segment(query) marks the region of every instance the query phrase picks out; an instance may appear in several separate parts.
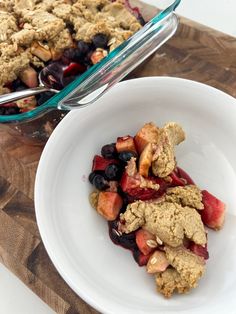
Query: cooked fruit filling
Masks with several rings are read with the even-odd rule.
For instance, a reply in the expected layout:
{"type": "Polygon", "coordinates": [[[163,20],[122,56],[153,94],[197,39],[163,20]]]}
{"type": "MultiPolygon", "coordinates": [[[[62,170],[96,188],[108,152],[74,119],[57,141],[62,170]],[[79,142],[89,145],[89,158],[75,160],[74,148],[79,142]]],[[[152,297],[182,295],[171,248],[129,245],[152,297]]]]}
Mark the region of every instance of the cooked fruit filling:
{"type": "MultiPolygon", "coordinates": [[[[44,68],[43,75],[43,80],[53,88],[60,90],[67,85],[93,65],[101,61],[111,51],[141,28],[144,22],[137,8],[132,9],[127,0],[29,0],[9,0],[0,3],[0,95],[3,94],[28,88],[38,87],[39,83],[38,76],[40,71],[44,68]]],[[[24,99],[22,104],[22,100],[0,106],[0,114],[14,114],[27,111],[40,105],[53,96],[53,93],[44,93],[37,96],[24,99]]]]}
{"type": "Polygon", "coordinates": [[[117,138],[116,143],[107,144],[101,148],[101,155],[94,155],[89,181],[96,189],[90,195],[90,204],[108,221],[110,238],[116,244],[131,251],[136,262],[141,266],[146,266],[147,274],[154,274],[158,291],[168,298],[175,292],[184,293],[197,286],[200,279],[205,271],[205,264],[209,256],[207,245],[207,227],[217,230],[222,228],[225,217],[225,204],[207,191],[199,188],[185,171],[178,167],[175,156],[175,147],[185,139],[185,133],[180,125],[174,122],[170,122],[159,128],[153,123],[147,123],[140,129],[134,137],[129,135],[117,138]]]}

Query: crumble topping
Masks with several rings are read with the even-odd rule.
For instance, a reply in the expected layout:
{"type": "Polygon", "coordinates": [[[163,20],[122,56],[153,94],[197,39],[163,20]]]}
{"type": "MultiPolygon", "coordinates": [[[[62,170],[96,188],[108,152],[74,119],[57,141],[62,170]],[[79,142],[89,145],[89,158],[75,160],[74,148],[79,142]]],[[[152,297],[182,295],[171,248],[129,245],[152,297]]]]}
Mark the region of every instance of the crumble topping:
{"type": "Polygon", "coordinates": [[[129,12],[122,1],[98,0],[79,0],[75,1],[65,0],[44,0],[40,1],[34,0],[0,0],[0,44],[4,44],[1,48],[0,73],[0,92],[4,92],[3,86],[8,83],[16,79],[20,72],[31,63],[36,67],[43,66],[45,62],[52,58],[52,52],[44,59],[44,52],[40,51],[33,52],[35,47],[41,43],[56,53],[60,52],[67,48],[73,47],[73,39],[87,42],[91,42],[93,36],[99,33],[107,35],[109,39],[109,49],[111,51],[141,28],[141,26],[136,17],[129,12]],[[7,46],[14,47],[16,53],[13,58],[7,46]],[[8,65],[5,59],[2,59],[3,54],[7,59],[8,65]],[[68,27],[73,30],[73,34],[70,33],[68,27]]]}
{"type": "Polygon", "coordinates": [[[176,165],[174,147],[180,143],[185,140],[185,134],[181,126],[174,122],[171,122],[166,124],[163,128],[159,129],[159,134],[157,140],[157,148],[154,154],[152,164],[152,170],[154,175],[162,178],[168,176],[174,169],[176,165]]]}
{"type": "Polygon", "coordinates": [[[166,201],[160,202],[151,202],[137,201],[128,205],[125,213],[120,215],[121,221],[123,221],[122,230],[123,232],[128,233],[134,231],[143,226],[147,230],[158,237],[166,244],[176,247],[182,244],[185,236],[193,241],[197,244],[202,245],[206,244],[206,237],[204,227],[199,214],[194,208],[186,206],[182,206],[176,203],[171,203],[166,201]]]}
{"type": "Polygon", "coordinates": [[[163,294],[166,298],[170,298],[175,291],[176,291],[181,294],[186,293],[191,289],[187,281],[183,279],[177,271],[176,269],[172,268],[167,268],[164,272],[156,273],[155,278],[156,283],[157,287],[157,291],[163,294]]]}
{"type": "Polygon", "coordinates": [[[200,189],[195,185],[188,185],[184,186],[179,186],[172,188],[168,188],[166,191],[166,197],[165,197],[168,202],[176,203],[181,205],[183,206],[187,206],[196,208],[197,210],[201,210],[205,207],[204,206],[202,202],[202,194],[200,189]]]}
{"type": "Polygon", "coordinates": [[[205,262],[203,258],[193,253],[187,249],[182,246],[180,247],[174,248],[169,246],[165,246],[165,248],[166,256],[169,262],[177,271],[180,275],[182,279],[186,281],[191,288],[197,286],[197,283],[203,274],[205,270],[205,262]]]}

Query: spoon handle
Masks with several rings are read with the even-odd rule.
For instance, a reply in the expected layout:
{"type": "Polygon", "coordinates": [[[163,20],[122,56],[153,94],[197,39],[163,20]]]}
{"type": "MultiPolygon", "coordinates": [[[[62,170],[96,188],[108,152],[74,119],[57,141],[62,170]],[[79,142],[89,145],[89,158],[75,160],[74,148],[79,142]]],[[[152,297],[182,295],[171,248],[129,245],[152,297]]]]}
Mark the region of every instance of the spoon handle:
{"type": "Polygon", "coordinates": [[[57,91],[56,90],[47,88],[43,86],[39,86],[39,87],[27,89],[27,90],[18,91],[6,94],[0,96],[0,105],[15,101],[20,99],[35,95],[40,93],[43,92],[49,91],[54,92],[56,93],[57,91]]]}

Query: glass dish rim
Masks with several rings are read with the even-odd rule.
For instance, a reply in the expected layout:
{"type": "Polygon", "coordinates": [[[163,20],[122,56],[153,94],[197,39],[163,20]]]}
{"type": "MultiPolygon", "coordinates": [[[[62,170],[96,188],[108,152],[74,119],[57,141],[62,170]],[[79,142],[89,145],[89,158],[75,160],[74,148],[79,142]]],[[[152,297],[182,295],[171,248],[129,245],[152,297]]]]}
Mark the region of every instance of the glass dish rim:
{"type": "MultiPolygon", "coordinates": [[[[120,45],[112,51],[102,60],[98,63],[94,65],[89,69],[87,70],[80,76],[63,89],[57,94],[56,94],[44,103],[34,109],[27,112],[22,113],[13,115],[0,115],[0,124],[9,124],[29,122],[29,121],[39,117],[49,111],[51,110],[62,109],[57,106],[60,101],[72,91],[77,88],[79,84],[80,84],[87,78],[94,73],[99,71],[100,67],[101,69],[105,63],[115,57],[126,45],[129,40],[133,38],[134,35],[120,45]]],[[[174,12],[174,11],[178,6],[182,0],[173,0],[172,4],[171,4],[166,8],[162,10],[149,21],[155,24],[156,24],[165,19],[169,15],[174,12]]]]}

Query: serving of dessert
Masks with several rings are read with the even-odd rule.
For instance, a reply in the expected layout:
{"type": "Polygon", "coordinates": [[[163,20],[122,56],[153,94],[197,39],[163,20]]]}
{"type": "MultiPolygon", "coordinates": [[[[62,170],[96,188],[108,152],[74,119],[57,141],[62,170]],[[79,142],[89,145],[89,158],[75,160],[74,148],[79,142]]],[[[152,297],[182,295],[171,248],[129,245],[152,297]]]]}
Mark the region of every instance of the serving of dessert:
{"type": "Polygon", "coordinates": [[[185,293],[196,287],[205,270],[206,261],[209,257],[207,245],[207,232],[206,227],[216,230],[222,229],[225,217],[225,204],[206,190],[201,190],[184,170],[178,167],[175,156],[175,146],[179,144],[185,140],[185,133],[180,125],[174,122],[168,122],[161,128],[152,123],[147,123],[133,136],[128,135],[117,138],[115,143],[104,145],[101,149],[101,155],[94,155],[89,181],[97,189],[92,191],[89,197],[91,205],[108,221],[110,239],[116,244],[131,251],[136,262],[141,266],[145,266],[148,274],[154,274],[157,290],[167,298],[171,297],[174,292],[185,293]]]}
{"type": "MultiPolygon", "coordinates": [[[[0,4],[0,95],[11,92],[39,86],[38,73],[45,68],[43,74],[53,88],[60,90],[67,85],[93,65],[97,63],[109,53],[141,28],[144,23],[142,16],[137,8],[131,8],[128,1],[116,0],[38,0],[2,0],[0,4]]],[[[54,95],[51,91],[0,106],[0,115],[10,115],[28,111],[43,103],[54,95]]]]}

